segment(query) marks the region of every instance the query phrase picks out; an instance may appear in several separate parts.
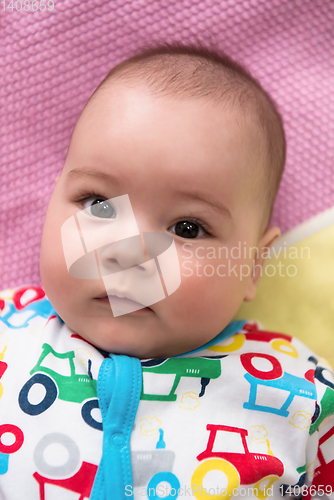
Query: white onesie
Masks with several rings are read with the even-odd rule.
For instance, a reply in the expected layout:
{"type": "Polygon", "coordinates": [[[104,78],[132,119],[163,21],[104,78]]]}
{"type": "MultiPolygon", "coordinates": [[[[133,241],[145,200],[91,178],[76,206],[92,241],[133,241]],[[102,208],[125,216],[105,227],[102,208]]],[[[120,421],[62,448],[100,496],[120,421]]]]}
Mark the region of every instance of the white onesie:
{"type": "Polygon", "coordinates": [[[83,499],[100,500],[179,498],[184,497],[215,500],[234,497],[277,499],[294,494],[304,498],[334,498],[334,379],[330,368],[299,341],[284,334],[260,330],[257,322],[233,321],[210,342],[191,352],[171,358],[146,360],[103,353],[71,331],[54,310],[41,287],[25,286],[0,292],[0,498],[7,500],[58,500],[83,499]]]}

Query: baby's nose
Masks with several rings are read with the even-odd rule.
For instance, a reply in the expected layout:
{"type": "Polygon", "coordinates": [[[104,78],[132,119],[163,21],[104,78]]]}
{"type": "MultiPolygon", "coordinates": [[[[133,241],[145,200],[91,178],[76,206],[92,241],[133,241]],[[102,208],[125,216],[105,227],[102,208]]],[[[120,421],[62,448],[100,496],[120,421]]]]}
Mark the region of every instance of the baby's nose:
{"type": "Polygon", "coordinates": [[[141,237],[140,235],[129,237],[104,246],[97,249],[97,253],[101,274],[103,276],[131,268],[136,267],[138,272],[146,274],[153,270],[154,266],[150,266],[148,263],[144,266],[146,259],[141,237]]]}

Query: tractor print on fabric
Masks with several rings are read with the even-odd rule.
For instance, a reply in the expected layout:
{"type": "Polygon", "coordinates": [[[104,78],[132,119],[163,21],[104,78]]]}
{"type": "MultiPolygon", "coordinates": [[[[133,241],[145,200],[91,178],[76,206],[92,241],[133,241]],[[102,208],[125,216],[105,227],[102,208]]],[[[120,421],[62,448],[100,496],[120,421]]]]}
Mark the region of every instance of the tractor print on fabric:
{"type": "Polygon", "coordinates": [[[17,452],[21,447],[25,438],[21,429],[15,425],[11,424],[2,424],[0,427],[0,475],[6,474],[8,470],[9,466],[9,455],[17,452]],[[4,444],[1,439],[4,434],[11,434],[15,440],[10,444],[4,444]]]}
{"type": "MultiPolygon", "coordinates": [[[[199,398],[205,394],[205,390],[211,379],[217,379],[221,374],[221,363],[219,358],[223,358],[227,356],[218,356],[213,358],[208,357],[188,358],[172,358],[154,359],[147,361],[141,362],[143,375],[143,386],[141,396],[141,400],[160,401],[176,401],[177,397],[175,392],[182,377],[199,378],[201,390],[199,392],[199,398]],[[150,374],[154,374],[154,380],[157,384],[159,374],[162,378],[170,377],[171,382],[166,394],[148,392],[147,385],[149,385],[149,378],[150,374]]],[[[160,380],[157,386],[161,386],[160,380]]]]}
{"type": "Polygon", "coordinates": [[[39,496],[40,500],[46,500],[45,489],[45,485],[52,485],[79,494],[78,500],[88,499],[91,492],[98,467],[95,465],[84,461],[80,462],[80,452],[75,442],[67,435],[60,433],[51,433],[44,436],[37,445],[34,451],[34,462],[38,469],[42,474],[36,471],[33,475],[39,486],[39,496]],[[67,461],[61,465],[53,465],[48,463],[45,459],[44,452],[50,445],[57,445],[65,448],[68,456],[67,461]]]}
{"type": "Polygon", "coordinates": [[[289,415],[288,409],[292,402],[295,396],[312,399],[316,400],[316,389],[313,383],[305,378],[300,378],[283,371],[282,367],[278,359],[270,355],[262,353],[245,353],[240,356],[242,365],[247,372],[244,376],[250,385],[249,401],[242,404],[244,408],[251,410],[266,412],[271,413],[285,417],[289,415]],[[281,407],[275,407],[257,404],[257,391],[259,386],[269,387],[273,390],[285,391],[289,392],[287,398],[281,407]],[[271,370],[262,370],[255,368],[252,362],[255,358],[264,359],[269,362],[272,366],[271,370]]]}
{"type": "MultiPolygon", "coordinates": [[[[249,451],[247,440],[248,433],[246,429],[224,425],[209,424],[205,427],[209,432],[208,440],[206,449],[196,457],[200,463],[192,473],[190,490],[196,499],[209,498],[205,485],[205,477],[208,473],[216,471],[223,473],[227,480],[226,488],[221,488],[219,498],[229,498],[233,496],[240,485],[253,485],[253,489],[258,499],[264,500],[270,495],[272,485],[283,475],[284,469],[283,464],[271,451],[266,429],[262,426],[253,426],[252,440],[258,443],[263,441],[267,446],[267,453],[253,453],[249,451]],[[220,444],[228,442],[231,434],[235,436],[234,451],[218,450],[216,441],[217,433],[222,434],[224,440],[220,444]]],[[[159,436],[155,450],[131,451],[131,459],[134,487],[146,486],[146,494],[149,500],[157,497],[159,492],[158,485],[162,483],[168,484],[169,490],[174,493],[162,498],[170,498],[177,499],[180,488],[180,481],[173,471],[175,456],[174,451],[166,449],[163,429],[159,426],[162,422],[155,416],[141,419],[141,434],[149,436],[156,435],[159,431],[159,436]]],[[[217,494],[214,498],[218,498],[217,494]]]]}
{"type": "Polygon", "coordinates": [[[38,415],[44,412],[54,403],[58,397],[60,400],[82,404],[81,413],[83,419],[87,424],[96,429],[102,430],[102,423],[95,420],[92,416],[92,410],[99,408],[96,389],[97,382],[91,377],[91,360],[88,360],[88,371],[89,375],[75,373],[75,368],[74,361],[75,355],[74,351],[70,351],[63,353],[57,353],[49,344],[44,343],[42,347],[42,353],[37,363],[30,372],[32,376],[24,385],[20,391],[18,400],[21,410],[26,413],[33,416],[38,415]],[[51,356],[64,361],[64,368],[70,368],[70,376],[63,375],[48,367],[43,365],[44,360],[48,361],[51,356]],[[38,404],[32,404],[29,400],[29,395],[30,391],[35,384],[39,384],[45,387],[45,396],[38,404]]]}
{"type": "Polygon", "coordinates": [[[203,499],[202,492],[204,491],[203,482],[205,476],[211,471],[220,471],[224,473],[228,479],[228,483],[223,494],[222,498],[229,498],[233,496],[239,485],[250,485],[255,483],[254,492],[258,491],[257,497],[263,500],[269,495],[272,484],[282,476],[284,469],[283,463],[277,458],[271,454],[253,453],[249,451],[246,438],[249,432],[246,429],[224,425],[207,424],[206,428],[209,432],[207,448],[196,457],[201,463],[194,472],[191,481],[191,485],[196,499],[203,499]],[[215,447],[215,442],[218,432],[232,433],[239,434],[244,452],[240,453],[228,451],[213,451],[215,447]],[[265,484],[265,489],[262,488],[262,484],[265,484]]]}
{"type": "Polygon", "coordinates": [[[317,359],[313,355],[308,359],[317,366],[314,371],[314,379],[318,380],[325,387],[325,391],[322,397],[319,405],[317,405],[316,411],[312,421],[312,424],[310,428],[310,435],[317,431],[318,428],[325,418],[333,414],[334,402],[334,383],[333,376],[331,372],[328,368],[324,366],[320,366],[317,359]]]}
{"type": "MultiPolygon", "coordinates": [[[[131,451],[131,459],[133,479],[133,487],[147,486],[146,494],[149,499],[157,498],[158,496],[157,488],[160,483],[164,482],[169,484],[173,491],[177,492],[180,487],[180,483],[176,475],[172,472],[175,456],[174,452],[166,449],[166,444],[164,440],[164,432],[162,428],[158,428],[159,438],[156,444],[156,449],[151,451],[131,451]]],[[[173,495],[174,500],[178,497],[173,495]]]]}
{"type": "MultiPolygon", "coordinates": [[[[333,453],[329,452],[334,449],[334,428],[330,428],[319,440],[318,456],[319,464],[314,471],[313,488],[323,489],[325,493],[331,494],[334,490],[334,462],[333,453]],[[326,484],[327,490],[321,486],[326,484]]],[[[313,355],[308,360],[315,364],[314,379],[323,384],[324,392],[319,405],[317,404],[316,410],[312,420],[312,424],[309,431],[310,435],[314,434],[319,428],[322,423],[328,416],[333,415],[334,401],[334,382],[332,373],[327,366],[322,366],[313,355]]],[[[309,500],[310,496],[304,496],[309,500]]]]}
{"type": "Polygon", "coordinates": [[[324,491],[329,494],[334,491],[334,464],[333,453],[329,452],[329,450],[333,450],[334,446],[334,427],[332,427],[325,435],[321,437],[319,441],[318,458],[320,465],[314,469],[314,477],[312,485],[313,487],[318,488],[319,491],[325,488],[321,485],[326,485],[328,489],[324,491]]]}
{"type": "Polygon", "coordinates": [[[259,329],[257,323],[246,322],[242,327],[242,331],[247,333],[238,333],[230,337],[229,343],[226,345],[214,345],[207,347],[208,350],[220,353],[228,353],[235,352],[242,348],[246,340],[247,341],[252,341],[270,344],[273,350],[297,359],[299,354],[295,347],[292,344],[292,337],[286,334],[268,331],[259,329]]]}
{"type": "Polygon", "coordinates": [[[280,492],[282,496],[286,496],[299,497],[301,496],[301,492],[303,492],[303,486],[305,485],[306,477],[306,465],[303,466],[296,469],[297,473],[301,474],[297,482],[293,485],[283,484],[280,485],[280,492]]]}
{"type": "Polygon", "coordinates": [[[44,290],[40,287],[23,287],[15,289],[12,296],[12,301],[5,302],[1,297],[0,300],[0,320],[7,326],[12,329],[28,327],[31,321],[36,317],[49,318],[54,310],[52,306],[45,296],[44,290]]]}
{"type": "Polygon", "coordinates": [[[319,464],[314,470],[313,475],[312,487],[308,489],[305,484],[306,476],[306,467],[304,466],[297,469],[297,472],[301,473],[298,482],[292,485],[282,484],[280,488],[282,496],[293,495],[298,498],[302,497],[304,499],[309,500],[313,497],[312,492],[319,491],[319,496],[324,500],[328,500],[333,492],[334,490],[334,460],[332,451],[334,448],[334,426],[319,439],[319,445],[317,457],[319,464]]]}

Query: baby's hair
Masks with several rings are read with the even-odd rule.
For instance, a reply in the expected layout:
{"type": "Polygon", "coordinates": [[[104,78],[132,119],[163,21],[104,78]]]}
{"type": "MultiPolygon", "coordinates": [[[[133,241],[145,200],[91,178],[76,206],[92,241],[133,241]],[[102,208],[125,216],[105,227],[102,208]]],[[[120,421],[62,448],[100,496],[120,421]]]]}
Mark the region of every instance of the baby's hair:
{"type": "MultiPolygon", "coordinates": [[[[266,163],[261,182],[261,189],[257,188],[256,196],[262,201],[263,213],[260,230],[260,237],[270,221],[275,200],[285,165],[286,149],[286,144],[282,118],[274,101],[255,78],[240,64],[224,53],[198,45],[194,46],[176,42],[170,43],[165,42],[142,48],[133,56],[114,67],[97,88],[92,97],[96,95],[107,82],[144,83],[152,93],[170,95],[174,97],[203,98],[217,105],[224,105],[234,107],[238,106],[256,124],[260,134],[261,151],[265,151],[266,163]]],[[[254,185],[260,184],[254,180],[254,185]]],[[[249,186],[254,191],[255,187],[249,186]]]]}

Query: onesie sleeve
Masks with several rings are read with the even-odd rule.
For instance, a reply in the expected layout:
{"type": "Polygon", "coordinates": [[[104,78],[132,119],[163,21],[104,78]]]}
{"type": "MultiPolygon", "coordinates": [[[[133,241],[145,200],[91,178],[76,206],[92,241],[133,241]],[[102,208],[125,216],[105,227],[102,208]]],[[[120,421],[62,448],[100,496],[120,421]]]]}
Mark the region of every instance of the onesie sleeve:
{"type": "Polygon", "coordinates": [[[319,360],[312,355],[309,360],[315,363],[314,380],[317,392],[317,401],[315,410],[309,431],[309,443],[307,451],[306,478],[304,498],[309,499],[329,499],[334,500],[334,376],[333,371],[329,364],[324,360],[319,360]]]}

